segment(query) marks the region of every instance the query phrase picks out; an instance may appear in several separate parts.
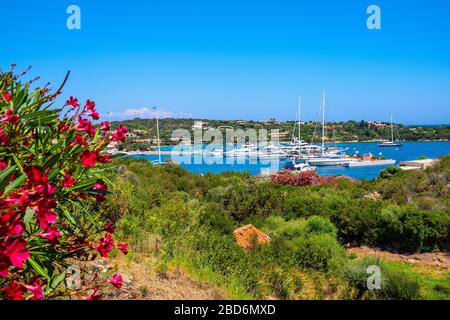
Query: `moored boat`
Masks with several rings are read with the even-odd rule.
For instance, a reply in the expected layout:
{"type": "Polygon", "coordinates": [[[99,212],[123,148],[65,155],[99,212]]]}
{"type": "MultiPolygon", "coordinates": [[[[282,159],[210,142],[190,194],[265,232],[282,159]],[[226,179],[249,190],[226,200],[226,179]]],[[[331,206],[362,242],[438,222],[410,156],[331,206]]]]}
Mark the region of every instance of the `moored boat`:
{"type": "Polygon", "coordinates": [[[391,116],[391,126],[390,124],[391,130],[391,141],[387,141],[383,142],[378,145],[380,147],[402,147],[402,142],[401,144],[398,140],[394,140],[394,128],[392,114],[391,116]]]}

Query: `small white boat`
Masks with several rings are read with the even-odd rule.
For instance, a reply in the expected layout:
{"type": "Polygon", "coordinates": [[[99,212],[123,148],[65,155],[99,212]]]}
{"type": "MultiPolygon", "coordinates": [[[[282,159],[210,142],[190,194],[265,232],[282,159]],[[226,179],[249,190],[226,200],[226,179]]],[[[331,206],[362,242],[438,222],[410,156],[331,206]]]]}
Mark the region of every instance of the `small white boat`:
{"type": "Polygon", "coordinates": [[[387,142],[383,142],[378,145],[380,147],[401,147],[402,145],[402,144],[397,142],[391,141],[387,142]]]}
{"type": "Polygon", "coordinates": [[[211,156],[218,157],[222,157],[223,155],[223,150],[219,149],[215,149],[211,151],[210,154],[211,156]]]}
{"type": "Polygon", "coordinates": [[[300,163],[298,164],[294,164],[293,166],[293,170],[301,172],[316,171],[317,167],[309,165],[310,164],[304,163],[300,163]]]}
{"type": "Polygon", "coordinates": [[[352,162],[359,161],[357,160],[352,158],[346,157],[325,157],[327,158],[323,158],[313,159],[307,160],[307,163],[313,166],[344,166],[352,162]]]}
{"type": "Polygon", "coordinates": [[[391,132],[391,141],[389,141],[383,142],[378,145],[380,147],[394,147],[399,148],[397,147],[402,147],[402,143],[400,141],[396,140],[394,140],[394,128],[392,114],[391,117],[391,126],[390,124],[391,132]]]}
{"type": "Polygon", "coordinates": [[[256,152],[257,150],[256,146],[252,144],[248,144],[250,145],[243,145],[243,146],[239,148],[234,148],[236,149],[225,152],[225,155],[228,156],[241,157],[245,157],[252,153],[256,152]]]}
{"type": "Polygon", "coordinates": [[[343,166],[345,166],[351,168],[356,167],[360,167],[377,166],[394,165],[396,162],[396,160],[390,159],[386,159],[384,160],[375,160],[361,161],[357,161],[349,162],[343,166]]]}

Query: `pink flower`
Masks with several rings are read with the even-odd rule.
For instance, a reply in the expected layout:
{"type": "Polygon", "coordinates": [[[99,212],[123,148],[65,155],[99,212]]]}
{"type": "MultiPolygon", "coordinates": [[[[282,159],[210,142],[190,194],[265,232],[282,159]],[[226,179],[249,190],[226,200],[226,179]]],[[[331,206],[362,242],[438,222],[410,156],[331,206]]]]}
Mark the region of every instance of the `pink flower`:
{"type": "Polygon", "coordinates": [[[101,130],[105,131],[109,131],[110,130],[110,126],[109,122],[105,121],[103,122],[101,122],[101,130]]]}
{"type": "Polygon", "coordinates": [[[20,234],[24,229],[24,226],[20,217],[19,213],[15,210],[10,210],[0,215],[0,237],[5,236],[11,236],[20,234]]]}
{"type": "Polygon", "coordinates": [[[7,166],[6,162],[5,162],[2,160],[0,160],[0,171],[5,170],[3,169],[7,168],[7,166]]]}
{"type": "Polygon", "coordinates": [[[5,144],[9,141],[9,137],[6,135],[5,134],[2,128],[0,128],[0,144],[5,144]]]}
{"type": "Polygon", "coordinates": [[[114,243],[112,238],[111,234],[107,233],[105,237],[100,239],[99,242],[99,244],[93,247],[99,252],[102,257],[108,257],[108,253],[112,251],[114,243]]]}
{"type": "Polygon", "coordinates": [[[128,251],[128,244],[126,243],[119,243],[116,245],[117,249],[118,249],[123,252],[123,254],[127,255],[128,251]]]}
{"type": "Polygon", "coordinates": [[[84,110],[86,111],[87,110],[93,111],[95,107],[95,102],[91,101],[92,100],[87,100],[85,106],[84,110]]]}
{"type": "Polygon", "coordinates": [[[115,231],[115,227],[113,222],[111,221],[109,221],[105,226],[103,229],[103,231],[110,233],[114,233],[115,231]]]}
{"type": "Polygon", "coordinates": [[[98,120],[99,118],[99,113],[96,111],[94,110],[92,111],[86,115],[90,116],[93,120],[98,120]]]}
{"type": "Polygon", "coordinates": [[[75,98],[71,96],[70,96],[69,100],[66,101],[66,105],[69,105],[76,108],[77,107],[81,106],[80,105],[78,101],[79,100],[75,98]]]}
{"type": "Polygon", "coordinates": [[[115,141],[124,141],[126,136],[125,135],[127,132],[128,134],[128,129],[124,126],[122,125],[121,124],[113,135],[112,140],[115,141]]]}
{"type": "Polygon", "coordinates": [[[98,162],[103,163],[107,163],[111,162],[110,157],[111,159],[111,155],[107,154],[103,155],[99,155],[98,153],[99,151],[98,149],[97,151],[97,155],[98,155],[97,159],[98,162]]]}
{"type": "Polygon", "coordinates": [[[64,187],[67,188],[68,188],[74,185],[75,183],[75,179],[69,174],[65,174],[64,178],[62,182],[64,187]]]}
{"type": "Polygon", "coordinates": [[[32,293],[33,297],[32,300],[40,300],[43,298],[44,294],[42,287],[46,282],[47,281],[43,281],[40,277],[34,277],[29,285],[24,285],[25,288],[32,293]]]}
{"type": "Polygon", "coordinates": [[[107,281],[115,287],[119,289],[122,288],[123,284],[122,283],[123,278],[122,275],[118,274],[114,274],[114,276],[109,280],[107,281]]]}
{"type": "Polygon", "coordinates": [[[60,121],[58,124],[58,133],[66,132],[69,127],[70,126],[70,122],[68,121],[60,121]]]}
{"type": "Polygon", "coordinates": [[[85,146],[89,143],[85,140],[84,140],[82,135],[78,133],[75,136],[74,141],[68,146],[71,147],[75,145],[80,145],[85,146]]]}
{"type": "MultiPolygon", "coordinates": [[[[0,256],[6,256],[9,260],[9,264],[17,268],[22,269],[24,261],[28,259],[30,255],[28,250],[26,241],[21,237],[14,238],[6,237],[0,244],[0,256]]],[[[0,257],[0,260],[4,261],[4,257],[2,260],[0,257]]]]}
{"type": "Polygon", "coordinates": [[[81,163],[84,167],[94,167],[96,163],[97,157],[97,153],[89,151],[90,150],[84,150],[80,157],[81,163]]]}
{"type": "Polygon", "coordinates": [[[44,228],[51,224],[55,223],[57,219],[57,216],[52,210],[44,208],[42,209],[38,209],[38,212],[37,210],[39,224],[41,228],[44,228]]]}
{"type": "Polygon", "coordinates": [[[76,124],[75,129],[78,130],[88,133],[89,137],[94,137],[96,129],[95,128],[89,120],[79,117],[78,119],[78,123],[76,124]]]}
{"type": "Polygon", "coordinates": [[[101,295],[99,294],[97,294],[97,288],[92,294],[84,298],[84,300],[101,300],[101,295]]]}
{"type": "Polygon", "coordinates": [[[13,113],[13,109],[9,108],[8,110],[7,108],[6,114],[0,120],[0,122],[9,122],[13,124],[17,124],[19,119],[18,115],[13,113]]]}
{"type": "Polygon", "coordinates": [[[43,231],[38,234],[41,237],[45,239],[49,240],[50,243],[54,243],[58,241],[57,240],[61,235],[59,231],[53,226],[48,226],[44,233],[43,231]]]}
{"type": "Polygon", "coordinates": [[[0,278],[5,278],[8,276],[10,264],[9,259],[4,255],[0,254],[0,278]]]}
{"type": "Polygon", "coordinates": [[[23,284],[15,280],[12,280],[10,284],[2,288],[1,290],[5,295],[6,298],[10,300],[23,300],[26,292],[27,291],[23,284]]]}
{"type": "MultiPolygon", "coordinates": [[[[104,182],[100,181],[101,182],[98,182],[94,185],[93,190],[100,191],[105,191],[107,190],[107,186],[104,182]]],[[[105,194],[101,192],[100,193],[96,193],[95,196],[98,201],[103,201],[105,197],[105,194]]]]}
{"type": "Polygon", "coordinates": [[[3,92],[5,93],[2,93],[3,98],[8,102],[11,100],[11,95],[7,92],[3,92]]]}

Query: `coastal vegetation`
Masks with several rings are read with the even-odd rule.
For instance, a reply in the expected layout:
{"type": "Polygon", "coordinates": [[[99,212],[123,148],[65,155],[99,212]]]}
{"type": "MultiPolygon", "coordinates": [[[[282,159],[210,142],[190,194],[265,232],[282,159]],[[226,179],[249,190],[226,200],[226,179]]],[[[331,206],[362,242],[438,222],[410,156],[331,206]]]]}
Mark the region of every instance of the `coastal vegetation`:
{"type": "Polygon", "coordinates": [[[316,177],[285,178],[289,173],[283,172],[268,178],[255,177],[245,173],[192,174],[175,164],[154,165],[145,160],[129,158],[117,159],[108,166],[108,178],[113,183],[112,194],[101,206],[101,214],[110,214],[117,222],[119,235],[130,244],[132,250],[127,259],[140,261],[147,256],[156,257],[161,273],[170,268],[184,268],[201,280],[213,283],[226,291],[231,298],[329,299],[450,299],[450,279],[447,274],[430,274],[413,266],[370,258],[359,259],[346,252],[345,246],[368,245],[395,252],[414,253],[448,249],[450,224],[450,157],[443,157],[437,165],[424,171],[404,172],[389,169],[375,181],[357,181],[346,178],[323,179],[316,177]],[[254,244],[249,253],[237,245],[233,236],[233,229],[251,223],[273,239],[269,244],[254,244]],[[381,290],[367,290],[367,268],[370,264],[380,266],[383,277],[381,290]]]}

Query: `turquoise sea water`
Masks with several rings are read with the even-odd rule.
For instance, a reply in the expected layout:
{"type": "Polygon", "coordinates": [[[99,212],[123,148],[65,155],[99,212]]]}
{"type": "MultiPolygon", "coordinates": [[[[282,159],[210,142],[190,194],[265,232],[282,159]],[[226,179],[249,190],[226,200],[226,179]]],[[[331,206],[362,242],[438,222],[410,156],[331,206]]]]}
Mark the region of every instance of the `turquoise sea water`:
{"type": "MultiPolygon", "coordinates": [[[[438,158],[442,156],[450,154],[450,141],[444,142],[404,142],[402,147],[396,148],[382,148],[378,147],[378,143],[338,143],[337,146],[343,148],[347,148],[347,154],[353,154],[357,152],[361,155],[371,153],[376,156],[380,156],[380,151],[384,157],[396,160],[398,165],[399,161],[415,160],[422,156],[429,158],[438,158]]],[[[213,159],[215,163],[207,164],[202,161],[202,156],[195,155],[190,158],[190,163],[180,163],[181,166],[190,172],[203,174],[208,172],[217,173],[228,171],[248,171],[253,175],[260,174],[262,170],[270,168],[268,161],[252,161],[248,159],[239,159],[240,163],[227,164],[225,159],[213,159]]],[[[364,167],[356,168],[334,167],[322,167],[318,168],[317,173],[324,175],[346,175],[358,179],[375,179],[386,166],[379,167],[364,167]]],[[[158,155],[134,155],[131,157],[140,158],[144,158],[154,162],[158,159],[158,155]]],[[[170,160],[171,155],[162,155],[162,161],[170,160]]],[[[161,150],[168,151],[173,147],[161,147],[161,150]]],[[[284,163],[280,162],[279,168],[283,167],[284,163]]]]}

